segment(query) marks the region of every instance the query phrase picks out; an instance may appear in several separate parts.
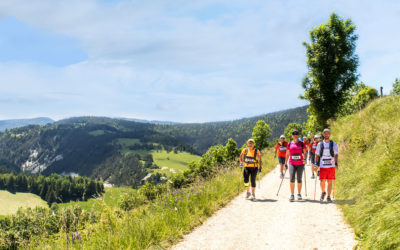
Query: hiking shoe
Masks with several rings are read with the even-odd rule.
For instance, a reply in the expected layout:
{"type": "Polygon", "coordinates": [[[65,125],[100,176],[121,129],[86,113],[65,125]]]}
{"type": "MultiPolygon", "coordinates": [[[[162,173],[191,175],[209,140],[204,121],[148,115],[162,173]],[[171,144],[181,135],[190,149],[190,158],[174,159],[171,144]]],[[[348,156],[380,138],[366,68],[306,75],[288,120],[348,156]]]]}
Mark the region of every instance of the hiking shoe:
{"type": "Polygon", "coordinates": [[[289,199],[290,202],[293,202],[294,200],[294,195],[291,195],[289,199]]]}
{"type": "Polygon", "coordinates": [[[327,196],[327,201],[328,203],[332,203],[332,200],[330,196],[327,196]]]}
{"type": "Polygon", "coordinates": [[[320,201],[322,201],[320,202],[324,201],[326,193],[327,192],[323,192],[321,195],[320,201]]]}
{"type": "Polygon", "coordinates": [[[297,197],[298,200],[302,200],[302,198],[301,194],[298,194],[297,197]]]}
{"type": "Polygon", "coordinates": [[[252,195],[251,193],[250,200],[255,200],[255,193],[253,193],[252,195]]]}
{"type": "Polygon", "coordinates": [[[282,172],[280,175],[281,180],[282,179],[284,178],[284,174],[282,172]]]}
{"type": "Polygon", "coordinates": [[[245,196],[246,199],[249,199],[251,195],[250,191],[249,193],[248,191],[245,196]]]}

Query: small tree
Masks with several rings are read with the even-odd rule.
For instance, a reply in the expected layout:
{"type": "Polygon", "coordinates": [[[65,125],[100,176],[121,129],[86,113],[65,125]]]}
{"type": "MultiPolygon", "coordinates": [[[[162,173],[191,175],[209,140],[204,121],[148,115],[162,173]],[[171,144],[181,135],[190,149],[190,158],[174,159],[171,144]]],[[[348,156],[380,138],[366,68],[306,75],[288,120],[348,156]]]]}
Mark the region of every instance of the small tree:
{"type": "Polygon", "coordinates": [[[393,90],[391,92],[392,95],[400,95],[400,79],[396,78],[393,84],[393,90]]]}
{"type": "Polygon", "coordinates": [[[271,136],[272,134],[272,132],[268,124],[263,120],[259,120],[256,124],[254,128],[253,127],[252,137],[255,141],[255,146],[259,148],[260,149],[266,148],[268,145],[268,143],[267,138],[271,136]]]}
{"type": "Polygon", "coordinates": [[[289,123],[284,132],[284,134],[286,138],[287,141],[291,141],[292,137],[292,132],[295,128],[296,129],[298,130],[300,135],[304,134],[303,133],[303,130],[302,125],[301,125],[297,123],[289,123]]]}
{"type": "Polygon", "coordinates": [[[350,19],[343,20],[333,12],[329,18],[328,22],[323,24],[313,29],[310,33],[310,43],[302,43],[306,48],[307,61],[308,71],[302,83],[305,93],[300,98],[308,100],[310,104],[308,111],[315,116],[320,127],[326,127],[329,119],[336,118],[346,100],[346,96],[350,88],[356,83],[358,76],[356,73],[358,65],[358,57],[355,53],[356,44],[355,43],[358,38],[354,33],[356,28],[350,19]]]}
{"type": "Polygon", "coordinates": [[[366,86],[356,95],[353,102],[358,104],[360,108],[364,108],[369,102],[378,97],[378,91],[372,87],[366,86]]]}
{"type": "Polygon", "coordinates": [[[239,150],[237,149],[237,145],[236,141],[231,138],[229,138],[225,147],[225,154],[226,160],[232,160],[236,158],[239,154],[239,150]]]}

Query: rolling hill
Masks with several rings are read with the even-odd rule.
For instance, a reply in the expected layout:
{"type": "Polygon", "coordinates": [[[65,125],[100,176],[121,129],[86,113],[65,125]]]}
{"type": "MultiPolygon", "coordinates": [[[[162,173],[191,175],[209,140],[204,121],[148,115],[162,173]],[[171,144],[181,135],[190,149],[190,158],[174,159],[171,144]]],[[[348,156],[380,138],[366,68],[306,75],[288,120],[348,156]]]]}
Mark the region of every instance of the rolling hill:
{"type": "Polygon", "coordinates": [[[266,114],[248,118],[244,118],[232,121],[231,121],[185,124],[165,125],[157,125],[155,129],[160,132],[176,138],[190,145],[195,149],[203,153],[211,146],[219,144],[224,144],[229,138],[233,138],[238,144],[240,146],[245,143],[247,139],[251,137],[252,130],[258,120],[264,120],[270,127],[272,131],[272,135],[269,139],[271,140],[280,136],[288,124],[294,122],[302,124],[307,121],[308,114],[307,111],[308,106],[300,107],[266,114]]]}
{"type": "Polygon", "coordinates": [[[0,120],[0,132],[3,131],[5,131],[7,129],[11,129],[25,126],[30,125],[44,125],[55,122],[51,119],[46,117],[37,117],[39,118],[25,119],[16,119],[4,120],[0,120]]]}
{"type": "Polygon", "coordinates": [[[78,117],[66,119],[42,126],[32,125],[8,130],[0,134],[0,167],[5,167],[17,172],[22,171],[46,174],[56,173],[67,175],[77,175],[100,179],[119,185],[137,185],[144,178],[150,178],[156,182],[161,180],[163,175],[169,176],[173,173],[185,170],[188,162],[195,160],[211,146],[226,143],[227,139],[232,138],[236,140],[240,147],[251,135],[252,130],[257,120],[265,120],[270,126],[273,132],[271,139],[277,137],[290,122],[303,123],[307,117],[306,106],[293,109],[232,121],[191,124],[159,124],[129,121],[125,119],[113,119],[105,117],[78,117]]]}

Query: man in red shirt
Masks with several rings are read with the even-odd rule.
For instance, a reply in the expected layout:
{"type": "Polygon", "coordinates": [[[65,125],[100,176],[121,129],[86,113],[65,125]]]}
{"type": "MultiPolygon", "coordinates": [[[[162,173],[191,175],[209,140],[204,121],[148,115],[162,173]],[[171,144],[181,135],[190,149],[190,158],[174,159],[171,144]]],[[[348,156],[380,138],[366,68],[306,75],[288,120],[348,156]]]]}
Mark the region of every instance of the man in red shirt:
{"type": "Polygon", "coordinates": [[[287,147],[288,143],[285,141],[285,137],[286,136],[282,135],[280,137],[280,142],[276,144],[275,149],[275,154],[274,158],[276,158],[278,151],[278,158],[280,166],[280,178],[283,179],[284,177],[283,169],[285,165],[285,160],[287,147]]]}

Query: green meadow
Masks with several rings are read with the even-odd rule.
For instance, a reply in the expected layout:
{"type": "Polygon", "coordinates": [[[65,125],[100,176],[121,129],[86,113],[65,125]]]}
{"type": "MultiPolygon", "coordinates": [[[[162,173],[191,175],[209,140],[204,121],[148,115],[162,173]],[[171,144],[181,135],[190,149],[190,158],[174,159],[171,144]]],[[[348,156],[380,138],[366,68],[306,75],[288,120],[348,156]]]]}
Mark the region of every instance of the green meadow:
{"type": "Polygon", "coordinates": [[[7,191],[1,190],[0,191],[0,215],[8,215],[15,214],[19,208],[33,208],[37,206],[46,207],[48,207],[46,202],[43,200],[37,195],[36,195],[29,193],[11,193],[7,191]]]}

